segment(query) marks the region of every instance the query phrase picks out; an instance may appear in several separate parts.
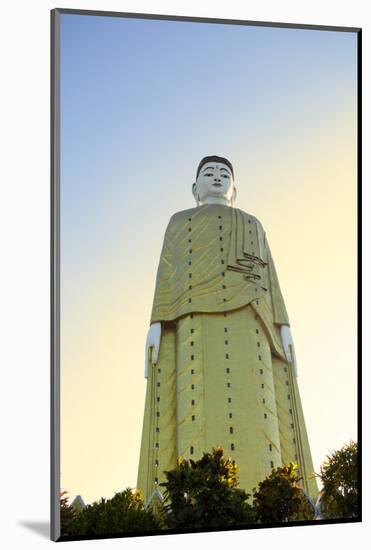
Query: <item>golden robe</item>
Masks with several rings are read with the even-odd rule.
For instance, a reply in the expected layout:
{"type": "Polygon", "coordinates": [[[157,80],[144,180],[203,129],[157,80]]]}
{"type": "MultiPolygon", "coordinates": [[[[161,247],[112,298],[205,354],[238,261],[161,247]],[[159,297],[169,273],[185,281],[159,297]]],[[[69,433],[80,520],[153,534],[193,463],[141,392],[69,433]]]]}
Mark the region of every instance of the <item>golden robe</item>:
{"type": "Polygon", "coordinates": [[[257,218],[238,209],[222,205],[204,205],[176,213],[171,219],[166,230],[157,275],[150,323],[161,322],[162,334],[158,361],[155,367],[150,366],[147,387],[138,476],[138,485],[146,501],[165,478],[163,472],[174,468],[178,456],[198,459],[213,447],[220,446],[240,467],[240,486],[249,492],[270,473],[272,467],[293,461],[298,463],[300,475],[304,477],[303,486],[311,496],[317,497],[317,483],[307,477],[314,472],[296,378],[291,365],[285,358],[280,335],[280,324],[290,324],[265,232],[257,218]]]}

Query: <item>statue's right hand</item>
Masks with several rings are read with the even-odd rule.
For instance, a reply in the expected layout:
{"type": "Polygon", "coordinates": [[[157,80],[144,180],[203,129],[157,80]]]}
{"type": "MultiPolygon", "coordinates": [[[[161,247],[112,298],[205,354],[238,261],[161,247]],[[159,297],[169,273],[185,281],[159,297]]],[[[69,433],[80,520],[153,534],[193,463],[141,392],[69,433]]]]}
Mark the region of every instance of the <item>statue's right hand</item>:
{"type": "Polygon", "coordinates": [[[161,322],[154,322],[150,327],[147,334],[145,349],[145,378],[148,378],[149,365],[150,357],[151,355],[151,362],[153,365],[157,364],[160,345],[161,337],[161,322]]]}

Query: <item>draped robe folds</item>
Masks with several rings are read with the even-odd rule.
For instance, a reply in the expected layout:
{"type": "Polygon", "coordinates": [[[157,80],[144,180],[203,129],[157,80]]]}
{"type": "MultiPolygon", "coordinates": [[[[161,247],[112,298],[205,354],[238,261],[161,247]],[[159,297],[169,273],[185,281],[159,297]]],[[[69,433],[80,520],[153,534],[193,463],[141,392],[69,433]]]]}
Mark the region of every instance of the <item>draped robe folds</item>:
{"type": "Polygon", "coordinates": [[[157,275],[150,323],[161,322],[162,333],[158,362],[149,369],[147,385],[138,477],[138,485],[147,500],[165,479],[164,471],[174,468],[178,456],[197,459],[213,447],[222,446],[226,455],[236,460],[240,470],[240,486],[249,492],[270,473],[271,468],[292,461],[297,463],[307,493],[316,498],[318,490],[315,480],[308,477],[314,472],[297,382],[291,364],[286,361],[280,335],[280,326],[289,322],[274,263],[265,232],[259,220],[239,209],[221,205],[204,205],[174,214],[166,229],[157,275]]]}

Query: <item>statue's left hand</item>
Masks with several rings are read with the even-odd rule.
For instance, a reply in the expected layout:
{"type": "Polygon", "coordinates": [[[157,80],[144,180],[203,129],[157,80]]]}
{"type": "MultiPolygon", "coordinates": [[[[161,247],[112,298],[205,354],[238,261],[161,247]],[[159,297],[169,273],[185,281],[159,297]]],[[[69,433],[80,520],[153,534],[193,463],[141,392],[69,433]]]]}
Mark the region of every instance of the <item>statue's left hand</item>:
{"type": "Polygon", "coordinates": [[[281,330],[280,328],[282,342],[286,358],[289,363],[292,363],[295,375],[297,377],[297,366],[296,361],[295,350],[291,332],[289,325],[281,325],[281,330]]]}
{"type": "Polygon", "coordinates": [[[151,355],[151,362],[154,366],[157,363],[160,346],[161,336],[161,322],[156,322],[151,324],[147,334],[146,342],[145,347],[145,378],[148,378],[149,365],[150,357],[151,355]]]}

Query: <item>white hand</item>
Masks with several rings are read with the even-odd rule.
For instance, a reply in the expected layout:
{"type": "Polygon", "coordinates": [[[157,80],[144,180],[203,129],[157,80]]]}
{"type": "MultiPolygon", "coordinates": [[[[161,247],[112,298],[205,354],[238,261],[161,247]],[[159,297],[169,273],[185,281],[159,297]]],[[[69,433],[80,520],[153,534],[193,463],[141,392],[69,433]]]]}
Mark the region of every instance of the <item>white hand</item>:
{"type": "Polygon", "coordinates": [[[291,332],[290,327],[286,325],[281,325],[281,338],[286,358],[288,362],[292,363],[295,376],[297,376],[297,366],[294,345],[291,332]]]}
{"type": "Polygon", "coordinates": [[[144,374],[145,378],[148,378],[149,362],[149,357],[151,352],[151,362],[154,366],[157,362],[160,345],[161,337],[161,322],[156,322],[151,325],[147,334],[146,342],[145,347],[145,372],[144,374]]]}

